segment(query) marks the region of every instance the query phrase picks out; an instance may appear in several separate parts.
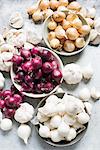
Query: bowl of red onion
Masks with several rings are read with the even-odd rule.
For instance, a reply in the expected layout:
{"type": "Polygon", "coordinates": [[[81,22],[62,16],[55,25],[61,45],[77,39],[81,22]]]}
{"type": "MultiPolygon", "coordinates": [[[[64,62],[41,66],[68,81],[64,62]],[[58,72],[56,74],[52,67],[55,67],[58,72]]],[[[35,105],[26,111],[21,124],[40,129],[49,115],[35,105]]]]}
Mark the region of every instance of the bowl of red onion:
{"type": "Polygon", "coordinates": [[[46,48],[42,47],[32,47],[34,48],[30,49],[27,50],[23,48],[19,49],[19,53],[18,55],[14,55],[12,59],[13,64],[11,68],[11,78],[13,83],[15,87],[25,95],[29,97],[38,98],[44,97],[49,95],[55,92],[59,86],[62,82],[63,78],[62,73],[63,68],[63,64],[61,60],[57,54],[50,50],[46,48]]]}

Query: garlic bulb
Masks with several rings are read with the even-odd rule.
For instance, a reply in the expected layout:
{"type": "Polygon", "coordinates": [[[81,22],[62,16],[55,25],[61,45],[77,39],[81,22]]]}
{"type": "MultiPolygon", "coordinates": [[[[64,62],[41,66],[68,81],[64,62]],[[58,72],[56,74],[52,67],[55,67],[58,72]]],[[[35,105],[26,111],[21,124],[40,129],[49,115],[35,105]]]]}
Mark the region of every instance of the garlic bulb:
{"type": "Polygon", "coordinates": [[[83,36],[88,35],[91,30],[90,26],[88,25],[83,25],[79,30],[78,28],[79,34],[80,32],[83,36]]]}
{"type": "Polygon", "coordinates": [[[40,43],[41,43],[42,39],[42,35],[36,31],[38,31],[38,30],[34,28],[34,29],[27,30],[26,35],[27,39],[26,37],[26,41],[34,45],[36,45],[40,43]]]}
{"type": "Polygon", "coordinates": [[[19,12],[15,12],[15,13],[11,15],[9,22],[10,26],[17,29],[22,28],[22,27],[24,23],[24,22],[23,18],[19,12]]]}
{"type": "Polygon", "coordinates": [[[37,114],[37,119],[40,120],[38,121],[42,123],[48,120],[49,118],[45,115],[39,112],[37,114]]]}
{"type": "Polygon", "coordinates": [[[79,34],[77,30],[75,29],[77,28],[71,28],[73,27],[69,28],[66,30],[66,34],[70,40],[76,40],[79,36],[79,34]]]}
{"type": "Polygon", "coordinates": [[[61,26],[57,26],[57,28],[55,30],[55,34],[58,39],[63,39],[65,36],[66,38],[65,31],[61,26]]]}
{"type": "Polygon", "coordinates": [[[34,112],[34,110],[33,106],[25,102],[26,103],[22,103],[20,107],[16,110],[14,117],[17,122],[21,123],[25,123],[31,120],[33,116],[34,112]]]}
{"type": "Polygon", "coordinates": [[[60,22],[63,21],[63,18],[64,20],[66,16],[64,12],[58,12],[60,11],[57,12],[53,14],[53,18],[56,22],[60,22]]]}
{"type": "Polygon", "coordinates": [[[54,31],[52,31],[48,33],[48,39],[49,41],[55,38],[56,36],[54,31]]]}
{"type": "Polygon", "coordinates": [[[84,101],[88,101],[90,98],[90,92],[88,88],[84,88],[80,90],[79,94],[79,98],[84,101]]]}
{"type": "Polygon", "coordinates": [[[35,11],[32,16],[33,21],[38,22],[38,21],[42,21],[43,19],[43,14],[42,13],[39,9],[35,11]]]}
{"type": "Polygon", "coordinates": [[[0,123],[2,121],[2,117],[3,117],[1,110],[0,111],[0,123]]]}
{"type": "Polygon", "coordinates": [[[5,82],[5,79],[2,73],[0,71],[0,90],[2,90],[4,86],[5,82]]]}
{"type": "Polygon", "coordinates": [[[38,7],[37,3],[33,5],[27,9],[27,13],[30,15],[32,15],[38,8],[38,7]]]}
{"type": "Polygon", "coordinates": [[[56,115],[52,117],[50,121],[50,126],[53,128],[58,128],[61,122],[61,117],[58,115],[56,115]]]}
{"type": "Polygon", "coordinates": [[[5,118],[1,120],[0,127],[3,131],[7,131],[12,129],[12,121],[10,119],[6,118],[5,118]]]}
{"type": "Polygon", "coordinates": [[[70,40],[66,40],[64,44],[64,50],[67,52],[73,52],[75,50],[75,46],[73,41],[70,40]]]}
{"type": "Polygon", "coordinates": [[[67,11],[67,8],[66,7],[61,5],[61,7],[60,5],[57,9],[57,11],[67,11]]]}
{"type": "Polygon", "coordinates": [[[62,21],[62,26],[64,30],[66,30],[71,27],[70,22],[65,19],[62,21]]]}
{"type": "Polygon", "coordinates": [[[77,38],[75,42],[75,44],[77,48],[81,48],[84,47],[86,42],[85,42],[84,38],[77,38]]]}
{"type": "Polygon", "coordinates": [[[68,6],[68,0],[59,0],[60,4],[58,5],[64,6],[68,6]]]}
{"type": "Polygon", "coordinates": [[[53,38],[50,42],[50,46],[55,49],[59,48],[60,46],[60,42],[57,38],[53,38]]]}
{"type": "Polygon", "coordinates": [[[18,129],[17,133],[19,137],[23,140],[24,140],[24,143],[27,144],[27,141],[30,136],[31,132],[31,130],[30,126],[25,124],[21,124],[18,129]]]}
{"type": "Polygon", "coordinates": [[[94,20],[90,18],[85,18],[88,24],[89,24],[92,28],[94,24],[94,20]]]}
{"type": "Polygon", "coordinates": [[[81,6],[78,2],[74,1],[72,2],[68,5],[68,9],[75,10],[80,10],[81,8],[81,6]]]}
{"type": "Polygon", "coordinates": [[[91,29],[90,34],[90,41],[92,41],[97,37],[98,33],[96,29],[91,29]]]}
{"type": "Polygon", "coordinates": [[[92,109],[92,104],[88,102],[84,102],[85,107],[86,111],[90,116],[92,112],[91,113],[92,109]]]}
{"type": "Polygon", "coordinates": [[[45,10],[44,11],[44,19],[45,19],[53,14],[53,11],[51,9],[47,9],[45,10]]]}
{"type": "Polygon", "coordinates": [[[62,118],[63,121],[68,125],[72,126],[76,121],[75,117],[67,114],[67,112],[62,118]]]}
{"type": "Polygon", "coordinates": [[[60,135],[57,129],[54,130],[50,131],[51,139],[52,141],[56,143],[61,141],[65,139],[61,136],[60,135]]]}
{"type": "Polygon", "coordinates": [[[65,138],[67,141],[71,141],[72,140],[76,137],[77,134],[75,129],[74,128],[70,128],[70,129],[68,133],[65,138]]]}
{"type": "Polygon", "coordinates": [[[77,29],[81,28],[82,26],[82,21],[78,18],[74,19],[72,22],[72,26],[77,29]]]}
{"type": "Polygon", "coordinates": [[[84,7],[82,7],[79,12],[83,17],[86,17],[87,15],[87,9],[84,7]]]}
{"type": "Polygon", "coordinates": [[[0,34],[0,46],[5,43],[3,36],[0,34]]]}
{"type": "Polygon", "coordinates": [[[87,113],[83,112],[82,112],[78,114],[77,117],[77,121],[82,124],[86,124],[90,119],[89,115],[87,113]]]}
{"type": "Polygon", "coordinates": [[[92,64],[88,64],[87,66],[82,69],[82,73],[84,78],[88,80],[92,78],[93,74],[93,69],[91,65],[92,64]]]}
{"type": "Polygon", "coordinates": [[[59,1],[55,0],[50,0],[50,1],[49,5],[52,10],[56,10],[57,9],[59,5],[59,1]]]}
{"type": "Polygon", "coordinates": [[[96,14],[96,9],[95,8],[91,8],[89,9],[88,9],[87,13],[87,17],[90,18],[95,18],[96,14]]]}
{"type": "Polygon", "coordinates": [[[70,129],[69,125],[68,125],[64,122],[62,121],[58,128],[58,132],[62,137],[66,137],[64,136],[67,135],[70,129]]]}
{"type": "Polygon", "coordinates": [[[41,0],[39,6],[39,7],[41,10],[45,10],[49,8],[49,1],[47,0],[41,0]]]}
{"type": "Polygon", "coordinates": [[[39,133],[40,136],[44,138],[49,138],[50,136],[50,130],[47,126],[43,125],[40,124],[39,133]]]}
{"type": "Polygon", "coordinates": [[[48,24],[48,29],[53,30],[55,30],[57,26],[57,23],[53,20],[51,20],[48,24]]]}
{"type": "Polygon", "coordinates": [[[63,75],[64,79],[67,84],[75,84],[79,83],[82,79],[82,72],[80,66],[76,64],[72,63],[67,65],[64,67],[63,75]]]}
{"type": "Polygon", "coordinates": [[[91,90],[90,94],[91,92],[91,97],[95,100],[99,99],[100,97],[100,92],[98,90],[97,91],[95,87],[92,87],[91,90]]]}

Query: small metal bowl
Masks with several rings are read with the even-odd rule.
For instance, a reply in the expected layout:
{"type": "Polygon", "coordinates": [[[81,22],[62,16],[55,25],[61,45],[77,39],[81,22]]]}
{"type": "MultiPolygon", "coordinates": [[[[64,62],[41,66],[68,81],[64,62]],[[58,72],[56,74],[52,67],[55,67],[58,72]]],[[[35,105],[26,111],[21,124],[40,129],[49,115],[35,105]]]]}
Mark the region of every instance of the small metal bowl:
{"type": "MultiPolygon", "coordinates": [[[[57,50],[52,48],[49,43],[48,39],[48,35],[49,31],[47,26],[49,21],[53,14],[51,16],[47,17],[45,21],[44,22],[43,34],[43,38],[46,44],[49,48],[55,52],[60,55],[66,56],[70,56],[75,55],[83,51],[89,43],[90,39],[90,35],[89,33],[86,37],[85,35],[85,39],[86,43],[84,47],[75,51],[71,52],[65,52],[62,48],[62,51],[61,52],[57,50]]],[[[81,14],[77,14],[81,21],[82,21],[83,25],[88,25],[88,24],[85,19],[81,14]]],[[[64,11],[67,12],[69,11],[64,11]]],[[[55,11],[54,13],[56,13],[55,11]]]]}
{"type": "MultiPolygon", "coordinates": [[[[77,134],[76,138],[69,142],[65,141],[62,141],[57,143],[51,142],[53,141],[49,138],[43,138],[40,136],[44,141],[50,145],[58,147],[61,147],[70,146],[76,143],[82,139],[86,132],[88,127],[88,123],[86,124],[85,125],[86,128],[78,134],[77,134]]],[[[38,132],[39,135],[39,125],[37,122],[36,124],[34,123],[34,119],[37,115],[38,111],[38,108],[44,106],[45,102],[47,98],[47,97],[43,99],[42,99],[35,110],[34,116],[32,121],[31,122],[34,126],[35,124],[36,131],[38,132]]],[[[65,93],[57,93],[53,94],[60,98],[62,98],[63,97],[65,93]]]]}

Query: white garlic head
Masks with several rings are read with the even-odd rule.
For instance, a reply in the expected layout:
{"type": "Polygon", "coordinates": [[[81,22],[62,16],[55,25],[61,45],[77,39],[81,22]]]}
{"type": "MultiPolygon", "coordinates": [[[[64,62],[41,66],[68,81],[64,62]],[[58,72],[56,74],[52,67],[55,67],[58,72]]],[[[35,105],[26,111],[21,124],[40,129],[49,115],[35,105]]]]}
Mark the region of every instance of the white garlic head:
{"type": "Polygon", "coordinates": [[[39,133],[40,136],[44,138],[49,138],[50,136],[50,130],[47,126],[43,125],[40,124],[39,133]]]}
{"type": "Polygon", "coordinates": [[[88,88],[84,88],[80,90],[79,94],[79,98],[84,101],[88,101],[90,98],[90,92],[88,88]]]}
{"type": "Polygon", "coordinates": [[[88,80],[92,78],[93,74],[93,69],[91,65],[92,64],[88,64],[87,66],[82,69],[82,73],[84,78],[88,80]]]}
{"type": "Polygon", "coordinates": [[[82,112],[78,114],[77,117],[77,121],[82,124],[85,124],[89,122],[90,118],[88,114],[84,112],[82,112]]]}
{"type": "Polygon", "coordinates": [[[64,79],[67,84],[75,84],[79,83],[82,79],[82,72],[80,66],[76,64],[72,63],[67,65],[64,67],[63,75],[64,79]]]}
{"type": "Polygon", "coordinates": [[[53,128],[58,128],[59,124],[60,126],[61,120],[61,116],[60,115],[56,115],[52,117],[50,121],[50,126],[53,128]]]}
{"type": "Polygon", "coordinates": [[[6,118],[5,118],[1,120],[0,127],[3,131],[7,131],[12,129],[12,121],[10,119],[6,118]]]}
{"type": "Polygon", "coordinates": [[[76,136],[77,134],[75,129],[74,128],[70,128],[69,132],[68,133],[65,137],[66,140],[69,141],[73,140],[76,136]]]}
{"type": "Polygon", "coordinates": [[[61,136],[60,135],[57,129],[54,130],[51,130],[50,133],[51,137],[50,135],[52,141],[57,143],[58,142],[62,141],[63,140],[65,139],[61,136]]]}
{"type": "Polygon", "coordinates": [[[21,124],[18,129],[17,132],[18,136],[23,140],[24,140],[24,143],[27,144],[27,141],[30,136],[31,132],[31,130],[30,126],[25,124],[21,124]]]}
{"type": "Polygon", "coordinates": [[[95,89],[97,88],[93,87],[92,86],[91,90],[90,94],[91,92],[91,97],[95,100],[99,99],[100,97],[100,91],[99,91],[95,89]]]}
{"type": "Polygon", "coordinates": [[[64,122],[62,121],[58,128],[58,132],[62,137],[66,137],[64,136],[67,135],[70,129],[69,125],[68,125],[64,122]]]}
{"type": "Polygon", "coordinates": [[[14,117],[17,122],[21,123],[25,123],[31,120],[33,116],[34,112],[34,110],[33,106],[25,102],[26,103],[22,103],[20,107],[16,110],[14,117]]]}

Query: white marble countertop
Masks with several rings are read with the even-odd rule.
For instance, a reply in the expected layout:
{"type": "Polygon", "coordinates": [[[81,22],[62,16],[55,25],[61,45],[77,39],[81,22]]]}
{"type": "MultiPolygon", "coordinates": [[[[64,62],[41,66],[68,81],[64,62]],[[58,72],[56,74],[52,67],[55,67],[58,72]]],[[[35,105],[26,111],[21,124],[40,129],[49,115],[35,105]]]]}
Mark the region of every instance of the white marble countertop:
{"type": "MultiPolygon", "coordinates": [[[[14,122],[14,126],[12,130],[9,132],[2,132],[0,129],[0,150],[23,150],[21,149],[28,150],[75,150],[99,150],[100,148],[100,137],[99,139],[100,133],[100,101],[98,101],[93,104],[93,108],[91,120],[90,120],[88,129],[85,135],[81,141],[74,145],[69,147],[61,148],[56,148],[49,145],[45,143],[44,142],[37,134],[33,126],[32,129],[32,134],[27,145],[24,144],[23,141],[18,138],[17,133],[18,124],[14,122]]],[[[94,69],[94,75],[92,79],[87,84],[82,81],[76,88],[68,87],[64,84],[63,85],[64,89],[66,88],[67,91],[71,93],[73,93],[77,95],[78,91],[83,87],[88,86],[86,87],[90,88],[93,86],[94,86],[98,89],[100,89],[100,64],[100,46],[98,47],[89,46],[80,54],[75,56],[69,57],[65,57],[63,58],[61,57],[64,63],[64,64],[72,62],[77,62],[75,63],[82,65],[80,66],[85,66],[89,63],[92,63],[92,65],[94,69]]],[[[23,16],[25,13],[25,9],[33,3],[33,0],[0,0],[0,33],[4,27],[5,28],[9,18],[9,15],[11,15],[13,11],[18,11],[22,12],[23,16]]],[[[83,0],[79,0],[87,6],[88,5],[92,5],[96,4],[98,15],[100,11],[100,0],[83,0]]],[[[8,89],[11,84],[10,78],[8,74],[4,74],[7,79],[6,80],[6,87],[4,88],[8,89]]],[[[27,101],[34,104],[35,108],[38,102],[38,101],[33,102],[32,99],[27,98],[27,101]]]]}

